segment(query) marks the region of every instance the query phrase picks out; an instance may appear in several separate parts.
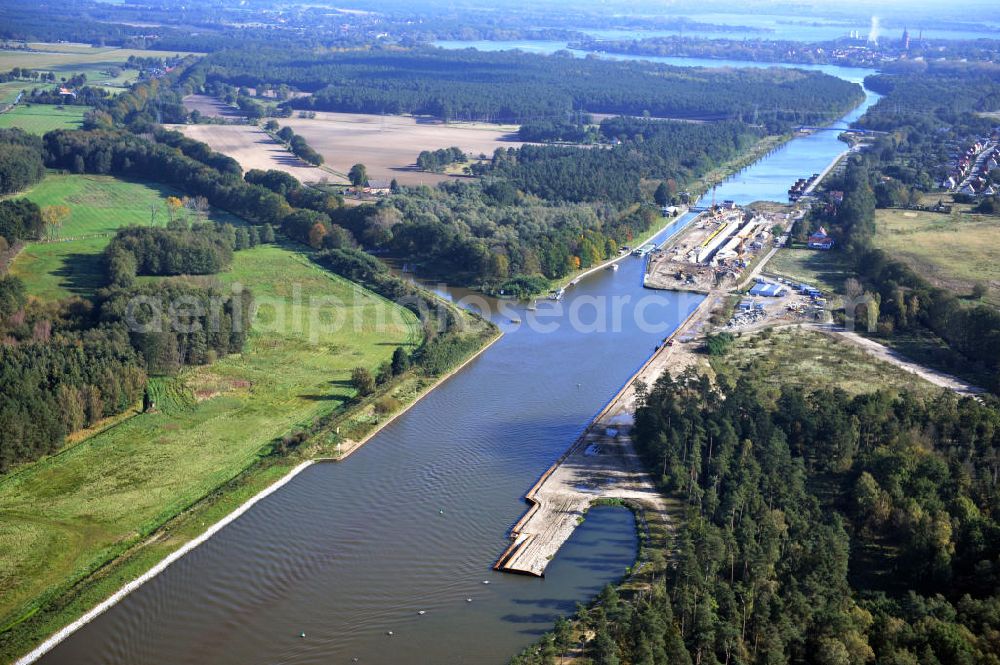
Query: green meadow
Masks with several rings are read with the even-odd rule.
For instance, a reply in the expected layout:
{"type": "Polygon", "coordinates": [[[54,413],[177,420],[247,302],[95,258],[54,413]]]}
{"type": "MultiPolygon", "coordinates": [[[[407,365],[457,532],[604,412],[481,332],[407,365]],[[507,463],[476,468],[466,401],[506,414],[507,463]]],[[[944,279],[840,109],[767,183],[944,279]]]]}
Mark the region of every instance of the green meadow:
{"type": "Polygon", "coordinates": [[[31,87],[26,81],[9,81],[0,84],[0,105],[13,103],[21,91],[31,87]]]}
{"type": "MultiPolygon", "coordinates": [[[[40,183],[22,195],[41,206],[64,205],[70,208],[70,216],[61,226],[52,241],[29,243],[20,253],[11,267],[11,273],[23,279],[29,293],[45,300],[55,300],[74,295],[88,296],[105,283],[100,255],[117,229],[129,225],[165,225],[169,219],[165,201],[168,196],[181,196],[176,190],[154,183],[116,178],[111,176],[50,174],[40,183]]],[[[239,219],[221,211],[212,210],[209,219],[241,223],[239,219]]]]}
{"type": "Polygon", "coordinates": [[[39,135],[58,129],[77,129],[82,126],[84,115],[91,108],[86,106],[65,106],[30,104],[20,104],[11,110],[0,115],[0,129],[9,128],[20,128],[27,132],[39,135]]]}
{"type": "Polygon", "coordinates": [[[421,341],[421,328],[412,313],[315,266],[297,246],[266,245],[236,253],[232,270],[217,277],[224,287],[238,282],[251,289],[262,305],[244,353],[224,357],[211,366],[184,369],[179,376],[153,379],[150,388],[156,402],[156,412],[135,415],[106,430],[0,479],[0,628],[19,623],[143,539],[152,532],[259,461],[272,440],[337,409],[355,395],[349,379],[354,366],[378,367],[400,344],[411,349],[421,341]],[[304,302],[320,297],[336,303],[318,311],[296,310],[289,305],[296,294],[304,302]]]}

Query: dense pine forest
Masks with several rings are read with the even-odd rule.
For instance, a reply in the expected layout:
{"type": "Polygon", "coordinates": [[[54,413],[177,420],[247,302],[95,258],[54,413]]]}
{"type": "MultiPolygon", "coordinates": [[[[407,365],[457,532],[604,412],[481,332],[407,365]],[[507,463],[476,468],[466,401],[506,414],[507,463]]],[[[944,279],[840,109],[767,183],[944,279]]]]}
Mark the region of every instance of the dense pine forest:
{"type": "Polygon", "coordinates": [[[859,86],[816,72],[790,70],[734,71],[681,68],[649,63],[539,56],[515,52],[482,53],[472,50],[413,49],[409,50],[344,51],[324,56],[298,50],[222,51],[201,60],[183,79],[194,88],[215,82],[246,86],[286,84],[315,94],[288,102],[293,108],[348,112],[425,114],[448,120],[479,120],[502,122],[563,118],[575,110],[633,115],[740,120],[777,127],[790,124],[829,121],[862,98],[859,86]]]}
{"type": "Polygon", "coordinates": [[[975,121],[969,117],[972,113],[994,110],[1000,105],[1000,66],[981,63],[948,62],[928,62],[900,63],[892,69],[866,78],[865,86],[885,96],[858,123],[868,129],[901,130],[912,134],[912,128],[927,128],[926,123],[933,123],[934,131],[948,130],[954,125],[975,121]]]}
{"type": "Polygon", "coordinates": [[[24,189],[41,180],[44,175],[44,167],[42,159],[41,140],[37,137],[26,133],[18,129],[0,129],[0,195],[10,194],[24,189]]]}
{"type": "MultiPolygon", "coordinates": [[[[1000,404],[944,394],[924,401],[909,394],[870,393],[852,397],[834,388],[810,392],[786,387],[776,395],[748,374],[732,385],[714,385],[705,377],[688,375],[674,381],[668,374],[651,387],[636,417],[637,442],[650,467],[657,469],[663,488],[683,500],[686,513],[673,538],[666,575],[649,590],[623,602],[613,590],[605,590],[593,608],[579,612],[583,627],[593,632],[585,654],[595,663],[882,663],[989,663],[996,655],[998,556],[997,486],[1000,404]]],[[[554,663],[571,646],[565,627],[513,662],[554,663]]]]}
{"type": "Polygon", "coordinates": [[[602,201],[624,206],[641,198],[640,185],[643,180],[652,179],[687,184],[713,167],[734,158],[764,136],[761,130],[734,121],[700,124],[619,117],[602,120],[596,137],[612,147],[604,150],[574,147],[529,146],[497,152],[489,168],[477,170],[481,173],[502,179],[518,190],[552,201],[602,201]]]}

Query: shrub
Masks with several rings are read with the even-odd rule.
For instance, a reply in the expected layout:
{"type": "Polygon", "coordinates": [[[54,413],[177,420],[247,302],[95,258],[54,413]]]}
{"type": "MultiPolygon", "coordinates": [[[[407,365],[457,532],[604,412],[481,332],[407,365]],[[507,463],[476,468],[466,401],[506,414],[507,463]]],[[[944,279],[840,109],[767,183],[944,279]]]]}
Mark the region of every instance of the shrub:
{"type": "Polygon", "coordinates": [[[402,407],[400,401],[393,397],[389,396],[383,396],[376,400],[374,404],[374,409],[377,414],[382,415],[386,415],[395,412],[402,407]]]}

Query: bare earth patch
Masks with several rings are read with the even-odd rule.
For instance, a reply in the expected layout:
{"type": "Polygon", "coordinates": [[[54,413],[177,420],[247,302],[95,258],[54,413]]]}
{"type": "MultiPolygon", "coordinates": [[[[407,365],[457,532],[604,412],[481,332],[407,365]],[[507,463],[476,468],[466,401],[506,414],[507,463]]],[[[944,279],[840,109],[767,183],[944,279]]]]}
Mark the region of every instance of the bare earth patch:
{"type": "Polygon", "coordinates": [[[257,169],[267,170],[273,169],[287,172],[302,182],[313,183],[325,178],[336,180],[327,173],[302,161],[258,127],[247,125],[179,125],[173,127],[193,139],[206,143],[214,150],[230,156],[240,163],[244,170],[257,169]]]}
{"type": "Polygon", "coordinates": [[[522,143],[516,139],[517,126],[479,123],[444,123],[433,119],[408,116],[386,116],[363,114],[317,112],[315,119],[291,118],[278,120],[282,126],[289,126],[323,156],[328,167],[339,173],[346,173],[352,165],[359,162],[365,164],[370,178],[380,180],[395,180],[406,185],[433,184],[460,176],[421,172],[415,169],[415,163],[420,151],[456,146],[477,157],[481,154],[491,156],[498,147],[518,147],[522,143]]]}
{"type": "Polygon", "coordinates": [[[238,118],[242,117],[238,109],[228,105],[209,95],[188,95],[183,98],[183,104],[188,111],[193,111],[197,110],[202,116],[217,118],[221,117],[232,118],[238,118]]]}

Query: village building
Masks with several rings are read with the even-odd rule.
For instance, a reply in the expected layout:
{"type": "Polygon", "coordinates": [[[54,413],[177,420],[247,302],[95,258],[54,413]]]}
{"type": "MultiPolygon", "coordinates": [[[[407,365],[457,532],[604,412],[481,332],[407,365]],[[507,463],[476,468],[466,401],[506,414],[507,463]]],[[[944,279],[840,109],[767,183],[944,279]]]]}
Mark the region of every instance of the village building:
{"type": "Polygon", "coordinates": [[[828,234],[824,227],[820,227],[815,233],[809,236],[807,243],[809,248],[813,249],[824,250],[824,251],[832,249],[834,241],[828,234]]]}

